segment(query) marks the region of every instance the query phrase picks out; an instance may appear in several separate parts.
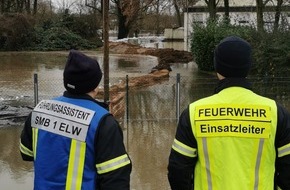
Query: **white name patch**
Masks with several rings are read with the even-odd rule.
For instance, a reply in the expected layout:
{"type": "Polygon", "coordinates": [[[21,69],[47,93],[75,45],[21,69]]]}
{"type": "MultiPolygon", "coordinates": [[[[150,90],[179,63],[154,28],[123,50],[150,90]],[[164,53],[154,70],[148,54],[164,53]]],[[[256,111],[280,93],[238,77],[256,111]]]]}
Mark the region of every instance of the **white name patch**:
{"type": "Polygon", "coordinates": [[[71,104],[53,100],[46,100],[42,101],[37,105],[32,113],[31,122],[32,127],[33,127],[47,131],[70,138],[75,139],[81,141],[85,141],[90,123],[93,117],[95,112],[91,110],[78,106],[71,104]]]}
{"type": "Polygon", "coordinates": [[[70,120],[71,120],[88,125],[90,124],[92,118],[93,118],[95,111],[91,110],[78,106],[72,104],[54,100],[42,100],[34,109],[34,111],[37,112],[45,113],[51,115],[64,118],[70,120]]]}

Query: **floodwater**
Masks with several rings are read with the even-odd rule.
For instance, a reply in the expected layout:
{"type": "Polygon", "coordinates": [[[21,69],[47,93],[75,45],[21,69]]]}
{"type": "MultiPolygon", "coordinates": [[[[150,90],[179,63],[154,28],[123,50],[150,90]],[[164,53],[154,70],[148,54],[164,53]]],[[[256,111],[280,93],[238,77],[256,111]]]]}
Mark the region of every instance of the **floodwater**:
{"type": "MultiPolygon", "coordinates": [[[[203,97],[212,94],[216,81],[213,75],[200,73],[194,63],[187,64],[173,64],[169,79],[150,87],[129,91],[129,99],[127,116],[129,120],[124,117],[118,119],[123,130],[124,136],[124,142],[133,163],[133,168],[131,176],[131,190],[163,190],[170,189],[167,179],[167,164],[172,142],[175,134],[177,119],[177,115],[192,101],[203,97]],[[180,92],[180,96],[177,96],[178,92],[176,87],[177,73],[181,74],[180,92]],[[176,107],[177,102],[180,106],[176,107]]],[[[68,52],[49,52],[43,53],[21,52],[6,52],[0,54],[0,112],[5,105],[20,106],[29,106],[33,107],[35,99],[33,95],[35,85],[33,84],[34,74],[38,73],[38,90],[39,100],[53,97],[62,94],[64,88],[62,84],[62,72],[66,58],[68,52]]],[[[22,122],[11,122],[0,122],[0,179],[1,189],[6,190],[29,190],[33,189],[33,167],[32,163],[28,163],[21,160],[19,150],[19,138],[22,128],[22,122]]],[[[130,77],[148,74],[153,67],[157,65],[157,58],[150,56],[126,55],[110,55],[110,83],[115,84],[125,79],[127,74],[130,77]]],[[[283,104],[290,108],[290,102],[288,98],[290,84],[280,84],[274,87],[284,86],[285,90],[280,97],[283,104]]],[[[102,67],[102,55],[94,52],[85,52],[89,55],[96,57],[102,67]]],[[[270,88],[261,88],[260,92],[271,92],[270,88]]]]}
{"type": "MultiPolygon", "coordinates": [[[[175,64],[168,80],[154,86],[130,92],[129,105],[129,111],[130,119],[127,123],[124,118],[120,118],[120,124],[123,129],[124,137],[124,142],[133,163],[133,168],[131,176],[131,189],[136,190],[149,190],[170,189],[167,179],[167,168],[168,158],[170,151],[176,128],[176,112],[174,102],[175,92],[174,87],[176,79],[176,74],[180,73],[189,79],[196,68],[194,63],[188,64],[175,64]]],[[[66,58],[68,52],[48,52],[44,53],[22,52],[6,52],[0,54],[0,111],[5,105],[20,106],[34,106],[33,85],[34,74],[38,73],[38,90],[39,100],[56,96],[62,94],[64,89],[62,83],[62,72],[66,58]]],[[[4,121],[0,125],[0,179],[1,189],[6,190],[29,190],[33,189],[33,167],[32,163],[22,161],[19,152],[19,138],[23,126],[22,122],[9,123],[4,121]]],[[[157,58],[152,56],[122,55],[110,55],[110,83],[114,84],[124,79],[127,75],[131,77],[143,75],[149,73],[153,67],[157,65],[157,58]]],[[[102,55],[94,52],[85,52],[89,55],[96,57],[102,67],[102,55]]]]}
{"type": "MultiPolygon", "coordinates": [[[[133,166],[131,177],[131,189],[140,190],[147,190],[170,189],[166,177],[166,167],[171,144],[174,137],[175,127],[174,122],[164,121],[159,122],[155,121],[141,121],[139,122],[133,122],[130,124],[128,129],[124,130],[125,142],[129,154],[132,160],[133,166]],[[129,132],[129,138],[127,135],[129,132]]],[[[22,126],[8,126],[0,128],[0,141],[1,145],[0,152],[0,179],[1,189],[6,190],[33,190],[33,163],[21,161],[20,155],[18,147],[19,141],[19,136],[21,132],[22,126]]]]}

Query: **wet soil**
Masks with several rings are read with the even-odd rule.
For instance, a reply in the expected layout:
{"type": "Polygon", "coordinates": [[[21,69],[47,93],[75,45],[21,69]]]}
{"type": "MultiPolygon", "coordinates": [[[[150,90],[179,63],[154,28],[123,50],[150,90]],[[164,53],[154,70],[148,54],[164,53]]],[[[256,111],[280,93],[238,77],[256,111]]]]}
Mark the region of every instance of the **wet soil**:
{"type": "MultiPolygon", "coordinates": [[[[187,63],[192,62],[193,58],[190,52],[171,49],[169,48],[162,49],[150,48],[146,48],[141,46],[128,43],[120,42],[110,42],[109,47],[110,53],[115,54],[134,54],[156,56],[158,59],[158,64],[151,69],[150,73],[141,76],[135,77],[130,77],[128,84],[130,90],[135,89],[142,88],[150,86],[161,83],[169,79],[169,75],[172,70],[170,66],[175,63],[187,63]]],[[[5,105],[0,106],[0,125],[11,125],[15,123],[22,122],[33,108],[31,107],[16,107],[5,105]]],[[[116,85],[110,86],[110,110],[115,117],[119,118],[123,117],[125,110],[124,104],[124,100],[126,89],[126,80],[116,85]]],[[[100,89],[97,99],[103,99],[104,95],[103,89],[100,89]]]]}
{"type": "Polygon", "coordinates": [[[171,48],[158,49],[154,48],[147,48],[137,45],[121,42],[112,42],[109,44],[109,48],[111,53],[124,54],[132,54],[149,55],[158,57],[158,65],[151,69],[154,70],[152,71],[166,69],[170,71],[171,71],[170,65],[176,63],[187,63],[194,60],[193,59],[191,52],[176,50],[175,50],[171,48]]]}
{"type": "MultiPolygon", "coordinates": [[[[136,77],[130,77],[129,82],[128,80],[128,85],[130,89],[136,89],[150,86],[161,83],[169,78],[169,74],[172,70],[170,66],[175,63],[188,63],[194,60],[191,53],[186,51],[175,50],[170,48],[159,49],[153,48],[146,48],[141,46],[123,42],[110,42],[109,47],[110,53],[119,54],[130,54],[130,55],[134,54],[156,56],[158,59],[158,64],[151,69],[151,72],[145,75],[136,77]]],[[[125,109],[123,101],[124,100],[126,87],[125,80],[121,83],[110,87],[110,110],[115,117],[119,118],[123,116],[125,109]]],[[[98,98],[103,98],[104,92],[102,88],[100,90],[98,98]]]]}
{"type": "MultiPolygon", "coordinates": [[[[191,53],[186,51],[175,50],[170,48],[159,49],[153,48],[146,48],[141,46],[123,42],[110,42],[109,47],[110,53],[119,54],[130,54],[130,55],[134,54],[145,55],[156,56],[158,59],[158,64],[152,68],[150,73],[142,76],[130,78],[129,85],[130,88],[137,88],[149,86],[153,85],[169,77],[169,72],[172,71],[170,66],[175,63],[188,63],[194,60],[191,53]]],[[[121,83],[117,86],[112,86],[110,90],[112,92],[124,90],[125,86],[125,83],[121,83]]],[[[100,95],[103,95],[103,92],[100,92],[100,95]]]]}

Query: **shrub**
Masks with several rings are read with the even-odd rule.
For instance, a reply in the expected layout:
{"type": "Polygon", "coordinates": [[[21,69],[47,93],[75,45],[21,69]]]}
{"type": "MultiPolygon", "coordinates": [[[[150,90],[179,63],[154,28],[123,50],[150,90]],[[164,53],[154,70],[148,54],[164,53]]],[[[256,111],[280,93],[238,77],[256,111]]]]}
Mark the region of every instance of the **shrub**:
{"type": "Polygon", "coordinates": [[[253,53],[254,65],[253,69],[256,75],[260,77],[272,77],[270,78],[278,77],[282,77],[289,76],[290,61],[289,57],[290,51],[290,32],[281,30],[274,33],[270,33],[264,32],[260,33],[256,32],[253,32],[251,38],[251,42],[253,49],[253,53]]]}
{"type": "Polygon", "coordinates": [[[55,50],[59,50],[80,49],[90,49],[98,47],[98,46],[96,42],[91,42],[72,32],[65,27],[53,27],[46,30],[39,28],[36,29],[36,36],[34,42],[35,43],[32,47],[32,49],[37,50],[46,51],[55,50]]]}
{"type": "Polygon", "coordinates": [[[209,71],[213,71],[214,69],[213,59],[214,49],[217,44],[225,37],[231,35],[235,35],[245,39],[249,39],[250,34],[253,29],[249,27],[234,26],[230,25],[225,22],[219,23],[213,22],[209,22],[206,26],[200,25],[194,25],[193,27],[194,31],[192,35],[191,46],[191,51],[198,66],[200,70],[209,71]]]}
{"type": "Polygon", "coordinates": [[[0,49],[5,50],[22,50],[31,45],[31,39],[33,35],[34,28],[33,20],[29,16],[21,14],[8,14],[0,16],[0,49]]]}
{"type": "Polygon", "coordinates": [[[225,37],[231,35],[235,35],[245,39],[250,43],[253,49],[253,66],[251,71],[251,75],[257,76],[261,78],[270,77],[272,78],[277,77],[284,77],[289,75],[290,69],[290,34],[289,30],[284,29],[288,27],[283,27],[279,30],[274,32],[257,32],[254,28],[242,26],[235,26],[224,23],[216,23],[212,22],[207,24],[207,26],[193,25],[194,31],[192,35],[191,51],[198,66],[200,70],[209,71],[214,71],[213,56],[213,52],[216,45],[225,37]]]}

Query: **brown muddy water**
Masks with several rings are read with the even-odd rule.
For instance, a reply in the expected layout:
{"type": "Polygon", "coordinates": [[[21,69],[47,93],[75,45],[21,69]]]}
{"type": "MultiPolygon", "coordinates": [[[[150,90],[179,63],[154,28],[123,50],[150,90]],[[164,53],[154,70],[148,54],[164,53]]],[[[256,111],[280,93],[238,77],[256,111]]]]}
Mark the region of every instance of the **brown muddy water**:
{"type": "MultiPolygon", "coordinates": [[[[175,130],[175,122],[168,122],[164,121],[160,122],[148,121],[144,121],[140,122],[133,122],[129,124],[129,127],[124,130],[124,138],[127,150],[132,160],[133,166],[131,177],[131,189],[140,190],[149,190],[170,189],[167,180],[166,172],[167,162],[169,153],[175,130]]],[[[21,132],[22,126],[9,126],[0,128],[0,141],[1,145],[0,150],[0,178],[1,190],[33,190],[33,167],[32,163],[22,161],[20,155],[18,146],[19,144],[19,136],[21,132]]]]}
{"type": "MultiPolygon", "coordinates": [[[[172,71],[168,80],[162,82],[150,87],[129,91],[128,111],[124,117],[118,119],[123,130],[124,136],[124,141],[133,164],[133,168],[131,176],[131,190],[165,190],[170,189],[167,179],[167,168],[168,158],[175,133],[177,120],[177,116],[190,102],[208,95],[212,94],[213,89],[217,82],[214,75],[200,73],[194,63],[184,64],[172,64],[172,71]],[[177,73],[180,73],[181,79],[179,97],[176,88],[177,73]],[[179,109],[176,108],[176,102],[180,103],[179,109]]],[[[34,86],[33,82],[34,74],[38,73],[38,90],[39,100],[61,95],[64,89],[62,82],[62,73],[67,54],[69,52],[50,52],[42,53],[20,52],[6,52],[0,54],[0,115],[7,106],[12,106],[27,112],[27,106],[34,107],[34,86]]],[[[33,189],[33,167],[32,163],[28,163],[21,160],[18,146],[20,134],[23,127],[23,117],[21,121],[2,120],[0,116],[0,190],[29,190],[33,189]]],[[[130,77],[148,74],[153,67],[157,65],[157,58],[149,56],[125,55],[110,55],[110,83],[115,84],[125,79],[127,74],[130,77]]],[[[290,91],[290,83],[286,81],[282,83],[276,83],[270,88],[269,83],[256,83],[255,90],[261,94],[276,98],[289,109],[290,105],[289,97],[290,91]]],[[[89,55],[96,57],[102,67],[102,55],[94,52],[85,52],[89,55]]]]}
{"type": "MultiPolygon", "coordinates": [[[[191,77],[196,68],[195,63],[190,64],[175,64],[168,80],[154,86],[131,92],[129,100],[130,120],[126,123],[124,118],[120,118],[120,123],[123,129],[124,137],[124,141],[133,164],[133,168],[131,176],[131,190],[158,190],[170,189],[167,179],[167,166],[169,153],[176,129],[176,110],[174,105],[176,73],[180,73],[191,83],[191,77]]],[[[39,100],[53,97],[62,94],[64,89],[62,83],[62,70],[67,56],[67,52],[51,52],[43,53],[21,52],[6,52],[0,54],[0,112],[5,106],[24,107],[29,106],[33,107],[34,103],[33,88],[34,86],[33,81],[34,73],[38,74],[39,100]]],[[[23,125],[24,117],[21,121],[13,122],[4,120],[0,121],[0,178],[1,190],[29,190],[33,189],[33,167],[32,163],[22,161],[19,151],[19,138],[23,125]]],[[[113,84],[125,79],[126,74],[130,77],[148,74],[153,67],[157,65],[157,58],[149,56],[121,55],[110,55],[110,83],[113,84]]],[[[91,52],[87,52],[88,55],[95,56],[102,67],[102,55],[91,52]]],[[[189,84],[184,84],[182,88],[188,88],[189,84]]],[[[188,100],[183,98],[182,102],[187,104],[188,100]]],[[[182,96],[187,97],[187,93],[182,96]]]]}

